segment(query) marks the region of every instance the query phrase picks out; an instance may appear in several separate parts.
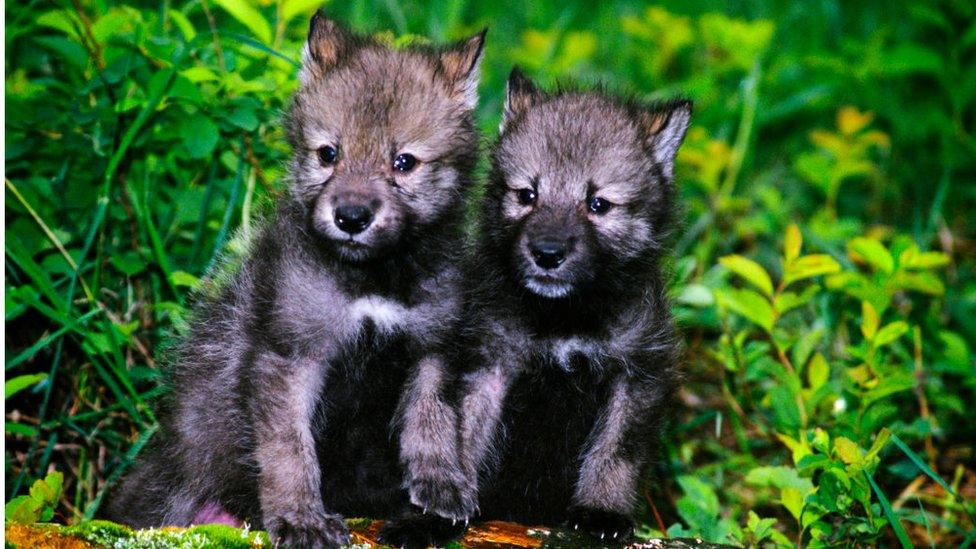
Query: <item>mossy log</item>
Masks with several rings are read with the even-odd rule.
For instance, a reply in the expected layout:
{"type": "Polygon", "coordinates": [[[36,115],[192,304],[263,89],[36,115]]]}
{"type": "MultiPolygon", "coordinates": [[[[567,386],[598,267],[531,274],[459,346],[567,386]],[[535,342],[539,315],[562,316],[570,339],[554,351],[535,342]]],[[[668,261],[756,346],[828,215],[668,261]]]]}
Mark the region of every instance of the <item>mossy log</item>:
{"type": "MultiPolygon", "coordinates": [[[[165,528],[136,531],[114,523],[103,521],[90,521],[71,526],[51,524],[24,525],[10,522],[5,524],[5,546],[20,549],[84,549],[100,547],[110,547],[116,549],[159,549],[171,547],[185,549],[221,548],[240,549],[272,547],[265,533],[221,525],[205,525],[188,528],[165,528]]],[[[597,543],[593,540],[561,529],[527,527],[519,524],[500,522],[472,524],[463,539],[450,545],[450,549],[519,549],[523,548],[560,549],[599,547],[637,549],[707,549],[721,546],[692,539],[669,539],[637,540],[626,543],[597,543]]],[[[363,519],[348,520],[352,533],[353,548],[377,548],[386,547],[375,541],[382,522],[363,519]]]]}

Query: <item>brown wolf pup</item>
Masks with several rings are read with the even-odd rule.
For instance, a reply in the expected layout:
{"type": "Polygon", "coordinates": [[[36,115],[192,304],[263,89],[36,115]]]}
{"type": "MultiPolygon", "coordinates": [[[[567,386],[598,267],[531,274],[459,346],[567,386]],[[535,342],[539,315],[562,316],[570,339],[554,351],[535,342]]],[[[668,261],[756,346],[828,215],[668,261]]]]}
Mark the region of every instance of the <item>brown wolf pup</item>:
{"type": "MultiPolygon", "coordinates": [[[[466,274],[472,288],[466,297],[463,340],[453,361],[461,381],[458,399],[463,464],[479,487],[480,518],[517,521],[526,524],[567,524],[599,539],[621,539],[630,535],[636,497],[678,380],[676,365],[677,347],[660,266],[672,216],[674,159],[690,120],[691,102],[682,100],[653,104],[621,99],[596,91],[541,91],[516,69],[510,76],[500,137],[492,152],[492,168],[481,210],[481,235],[466,274]]],[[[397,528],[424,527],[405,520],[397,528]]]]}
{"type": "Polygon", "coordinates": [[[484,33],[445,48],[416,45],[397,50],[350,32],[318,13],[312,20],[301,71],[301,84],[287,118],[293,157],[289,171],[291,190],[253,243],[249,257],[218,297],[199,302],[189,335],[179,344],[170,374],[172,390],[162,412],[161,431],[107,506],[105,517],[139,527],[181,525],[224,517],[266,528],[276,543],[299,547],[331,547],[350,540],[342,515],[381,517],[399,513],[412,500],[448,522],[466,518],[473,503],[451,487],[464,486],[458,469],[453,410],[440,404],[447,373],[436,352],[452,330],[459,312],[459,275],[455,263],[462,244],[463,197],[478,155],[478,139],[472,118],[484,33]]]}

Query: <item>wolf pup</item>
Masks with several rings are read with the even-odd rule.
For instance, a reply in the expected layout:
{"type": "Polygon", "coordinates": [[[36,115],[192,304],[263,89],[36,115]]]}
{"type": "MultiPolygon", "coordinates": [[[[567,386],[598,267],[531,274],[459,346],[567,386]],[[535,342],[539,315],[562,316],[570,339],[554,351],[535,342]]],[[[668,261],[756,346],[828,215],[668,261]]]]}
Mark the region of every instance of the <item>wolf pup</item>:
{"type": "Polygon", "coordinates": [[[511,520],[529,524],[568,522],[569,526],[602,539],[629,537],[638,487],[677,384],[677,345],[660,264],[672,216],[674,159],[690,121],[691,102],[683,100],[647,105],[597,92],[542,92],[515,68],[509,79],[500,137],[492,153],[492,168],[482,209],[482,235],[474,256],[471,277],[479,278],[466,306],[467,354],[461,361],[460,430],[463,462],[471,475],[479,474],[481,518],[511,520]]]}
{"type": "MultiPolygon", "coordinates": [[[[188,337],[180,343],[171,375],[172,393],[162,416],[161,434],[110,502],[105,516],[138,527],[187,524],[224,519],[248,520],[269,531],[274,542],[297,547],[326,547],[348,542],[349,534],[341,515],[380,517],[397,513],[412,500],[431,506],[424,494],[443,479],[459,478],[456,447],[452,411],[439,406],[445,372],[434,351],[450,332],[460,310],[459,279],[455,259],[462,245],[463,195],[477,159],[478,139],[472,116],[485,32],[445,49],[418,45],[396,50],[345,30],[319,13],[312,20],[300,75],[301,84],[287,118],[291,147],[290,192],[253,245],[250,256],[218,297],[200,303],[188,337]],[[400,456],[410,457],[412,466],[404,474],[400,456]]],[[[434,500],[429,511],[453,520],[466,518],[461,504],[447,496],[434,500]]]]}

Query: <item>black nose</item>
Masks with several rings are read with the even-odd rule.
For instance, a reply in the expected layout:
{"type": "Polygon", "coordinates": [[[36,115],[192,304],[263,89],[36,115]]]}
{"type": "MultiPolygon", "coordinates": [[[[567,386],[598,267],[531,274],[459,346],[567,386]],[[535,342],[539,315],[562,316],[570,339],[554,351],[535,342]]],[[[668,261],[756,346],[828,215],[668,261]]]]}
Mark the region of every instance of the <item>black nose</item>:
{"type": "Polygon", "coordinates": [[[351,235],[360,233],[368,227],[373,219],[373,212],[369,207],[361,205],[344,205],[335,209],[334,218],[336,224],[339,229],[351,235]]]}
{"type": "Polygon", "coordinates": [[[567,254],[567,247],[565,242],[550,240],[540,240],[530,244],[529,248],[535,263],[540,267],[548,270],[556,268],[564,262],[567,254]]]}

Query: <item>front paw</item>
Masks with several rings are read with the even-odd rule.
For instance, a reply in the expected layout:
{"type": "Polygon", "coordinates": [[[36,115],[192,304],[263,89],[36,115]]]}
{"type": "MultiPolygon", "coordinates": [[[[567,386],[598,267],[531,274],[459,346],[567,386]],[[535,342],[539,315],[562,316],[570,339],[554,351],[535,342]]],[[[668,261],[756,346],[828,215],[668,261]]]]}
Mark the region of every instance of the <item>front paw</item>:
{"type": "Polygon", "coordinates": [[[477,507],[477,500],[474,486],[468,486],[463,483],[446,479],[424,478],[409,481],[408,490],[411,503],[423,511],[423,514],[432,513],[453,521],[466,521],[475,514],[477,507]]]}
{"type": "Polygon", "coordinates": [[[266,525],[270,538],[276,547],[326,549],[337,548],[350,543],[349,529],[341,516],[321,513],[311,515],[299,514],[273,517],[266,520],[266,525]]]}
{"type": "Polygon", "coordinates": [[[632,519],[620,513],[587,507],[575,507],[570,509],[569,514],[568,527],[572,530],[582,532],[599,539],[616,540],[621,541],[627,538],[632,534],[634,527],[632,519]]]}
{"type": "Polygon", "coordinates": [[[462,536],[467,528],[468,520],[462,520],[448,519],[428,513],[423,515],[421,511],[413,511],[386,522],[379,531],[378,542],[394,547],[409,549],[423,549],[429,547],[442,547],[462,536]]]}

